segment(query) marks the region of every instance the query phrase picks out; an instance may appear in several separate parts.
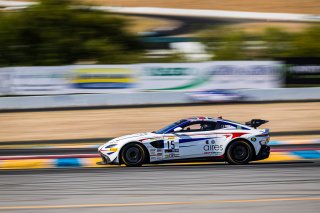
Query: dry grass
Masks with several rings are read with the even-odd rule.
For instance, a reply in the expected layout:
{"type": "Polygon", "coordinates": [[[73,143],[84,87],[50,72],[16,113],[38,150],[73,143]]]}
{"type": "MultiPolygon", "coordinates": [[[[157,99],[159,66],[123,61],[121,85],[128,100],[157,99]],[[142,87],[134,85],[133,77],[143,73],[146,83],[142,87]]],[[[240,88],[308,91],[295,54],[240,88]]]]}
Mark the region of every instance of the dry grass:
{"type": "MultiPolygon", "coordinates": [[[[230,10],[249,11],[272,12],[306,13],[315,14],[320,14],[320,0],[272,0],[268,1],[254,0],[230,0],[226,1],[214,0],[175,0],[177,1],[159,0],[150,1],[142,0],[74,0],[88,4],[118,6],[139,6],[162,7],[178,8],[201,9],[213,9],[230,10]]],[[[180,23],[166,19],[131,16],[127,16],[130,23],[128,30],[134,33],[146,32],[156,28],[165,28],[177,26],[180,23]]],[[[261,32],[268,27],[275,27],[280,28],[289,32],[297,32],[305,29],[310,24],[304,23],[292,23],[270,22],[258,22],[254,23],[235,24],[231,26],[250,32],[261,32]]]]}
{"type": "Polygon", "coordinates": [[[284,31],[293,33],[302,31],[311,26],[310,25],[309,23],[295,23],[275,22],[256,22],[254,23],[248,23],[234,24],[229,26],[230,28],[235,29],[243,30],[244,32],[256,34],[254,33],[260,33],[264,32],[267,28],[276,28],[280,29],[284,31]]]}
{"type": "Polygon", "coordinates": [[[320,0],[270,0],[266,1],[258,0],[227,0],[223,1],[219,0],[174,0],[176,1],[168,0],[152,0],[154,1],[146,0],[78,0],[86,3],[102,5],[117,6],[142,7],[158,7],[177,8],[200,9],[230,10],[246,11],[263,12],[276,12],[295,13],[320,14],[320,0]]]}
{"type": "Polygon", "coordinates": [[[318,130],[320,126],[320,101],[313,103],[290,103],[256,104],[215,105],[201,106],[170,107],[121,109],[82,110],[66,111],[35,112],[5,113],[0,113],[0,141],[33,140],[63,139],[84,138],[113,137],[131,133],[151,131],[158,129],[169,123],[185,117],[195,116],[199,115],[214,116],[222,115],[226,118],[242,122],[255,118],[267,119],[271,121],[263,127],[269,128],[273,131],[288,131],[311,130],[318,130]]]}
{"type": "MultiPolygon", "coordinates": [[[[150,1],[142,0],[78,0],[85,3],[101,5],[116,6],[145,7],[160,7],[177,8],[200,9],[232,10],[260,12],[278,12],[297,13],[320,14],[320,0],[271,0],[267,1],[255,0],[229,0],[225,1],[217,0],[175,0],[177,1],[159,0],[150,1]]],[[[310,24],[304,23],[294,23],[272,22],[258,22],[254,23],[234,24],[232,27],[236,27],[245,31],[254,33],[258,32],[259,33],[270,27],[280,28],[289,32],[299,32],[310,26],[310,24]]],[[[147,31],[159,27],[169,27],[174,26],[177,24],[166,20],[143,18],[136,18],[133,19],[132,24],[129,29],[130,31],[135,33],[147,31]]]]}
{"type": "Polygon", "coordinates": [[[169,19],[154,18],[150,18],[134,16],[128,16],[125,18],[127,18],[129,22],[128,31],[135,33],[147,32],[152,30],[156,28],[173,28],[179,25],[180,24],[176,21],[168,20],[169,19]]]}

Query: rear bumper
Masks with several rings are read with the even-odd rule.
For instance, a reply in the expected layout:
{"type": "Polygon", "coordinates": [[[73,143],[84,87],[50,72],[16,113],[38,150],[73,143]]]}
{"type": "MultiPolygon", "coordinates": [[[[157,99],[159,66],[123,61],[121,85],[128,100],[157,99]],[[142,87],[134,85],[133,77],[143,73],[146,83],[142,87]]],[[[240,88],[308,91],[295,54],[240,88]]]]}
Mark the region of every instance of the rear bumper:
{"type": "Polygon", "coordinates": [[[268,158],[270,154],[270,146],[264,145],[262,146],[261,147],[261,148],[259,152],[256,156],[255,160],[262,160],[268,158]]]}

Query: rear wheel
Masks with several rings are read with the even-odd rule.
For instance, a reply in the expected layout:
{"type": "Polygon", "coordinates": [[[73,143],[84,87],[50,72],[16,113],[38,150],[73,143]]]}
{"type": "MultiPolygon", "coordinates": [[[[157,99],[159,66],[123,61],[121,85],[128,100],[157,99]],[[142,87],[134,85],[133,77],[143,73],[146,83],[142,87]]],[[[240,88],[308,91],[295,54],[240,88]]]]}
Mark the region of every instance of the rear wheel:
{"type": "Polygon", "coordinates": [[[124,147],[121,153],[121,159],[123,163],[127,166],[134,167],[143,166],[141,165],[145,162],[146,154],[145,149],[140,144],[132,143],[133,144],[129,144],[124,147]]]}
{"type": "Polygon", "coordinates": [[[250,145],[245,141],[235,141],[229,146],[226,152],[226,159],[228,163],[236,165],[243,165],[248,163],[252,158],[252,153],[253,151],[250,145]]]}

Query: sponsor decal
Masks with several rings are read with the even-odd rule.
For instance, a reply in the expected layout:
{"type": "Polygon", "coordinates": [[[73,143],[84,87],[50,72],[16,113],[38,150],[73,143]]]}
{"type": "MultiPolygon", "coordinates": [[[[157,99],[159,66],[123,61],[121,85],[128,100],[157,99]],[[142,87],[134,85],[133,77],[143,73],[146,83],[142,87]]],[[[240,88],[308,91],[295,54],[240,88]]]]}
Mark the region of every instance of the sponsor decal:
{"type": "Polygon", "coordinates": [[[166,153],[179,152],[179,149],[166,149],[165,152],[166,153]]]}
{"type": "Polygon", "coordinates": [[[223,151],[223,145],[214,145],[210,144],[212,145],[204,145],[203,148],[204,151],[223,151]]]}
{"type": "Polygon", "coordinates": [[[223,153],[221,152],[204,152],[205,155],[220,155],[223,153]]]}
{"type": "Polygon", "coordinates": [[[72,83],[73,87],[77,88],[86,89],[121,89],[130,88],[134,86],[135,80],[133,77],[133,73],[130,69],[124,68],[109,68],[103,67],[105,68],[80,68],[73,70],[73,74],[72,83]]]}
{"type": "Polygon", "coordinates": [[[253,137],[252,139],[251,137],[251,141],[255,142],[257,139],[253,137]]]}
{"type": "Polygon", "coordinates": [[[209,143],[214,144],[215,144],[215,140],[211,140],[210,142],[210,140],[206,140],[206,144],[211,144],[209,143]]]}
{"type": "Polygon", "coordinates": [[[208,70],[209,75],[260,75],[275,75],[277,71],[278,70],[276,66],[272,65],[254,64],[250,64],[250,62],[247,62],[245,66],[243,65],[228,63],[230,64],[219,65],[213,64],[213,66],[209,67],[208,70]]]}
{"type": "Polygon", "coordinates": [[[174,158],[175,156],[175,154],[173,153],[168,153],[170,154],[165,154],[164,158],[168,159],[169,158],[174,158]]]}
{"type": "Polygon", "coordinates": [[[156,156],[158,152],[157,153],[157,149],[153,148],[149,149],[150,151],[150,155],[152,156],[156,156]]]}
{"type": "Polygon", "coordinates": [[[67,69],[63,66],[51,67],[17,67],[12,70],[12,79],[10,79],[10,82],[4,83],[6,82],[1,82],[10,87],[10,91],[12,91],[17,94],[53,94],[66,93],[68,85],[67,78],[68,80],[68,73],[67,69]]]}
{"type": "Polygon", "coordinates": [[[166,140],[174,140],[175,139],[174,135],[173,137],[167,137],[166,140]]]}
{"type": "Polygon", "coordinates": [[[148,76],[183,76],[190,75],[194,74],[195,70],[193,68],[185,67],[174,66],[170,67],[152,66],[148,66],[150,67],[144,67],[144,73],[148,76]]]}

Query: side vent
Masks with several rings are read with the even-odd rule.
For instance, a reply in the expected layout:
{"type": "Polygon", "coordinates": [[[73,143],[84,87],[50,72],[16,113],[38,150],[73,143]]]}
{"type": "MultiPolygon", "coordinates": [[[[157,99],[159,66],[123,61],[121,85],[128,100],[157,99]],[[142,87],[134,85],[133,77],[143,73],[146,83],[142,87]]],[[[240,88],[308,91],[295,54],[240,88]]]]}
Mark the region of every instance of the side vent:
{"type": "Polygon", "coordinates": [[[163,140],[156,140],[158,141],[154,141],[150,143],[153,147],[158,148],[164,148],[164,145],[163,140]]]}

